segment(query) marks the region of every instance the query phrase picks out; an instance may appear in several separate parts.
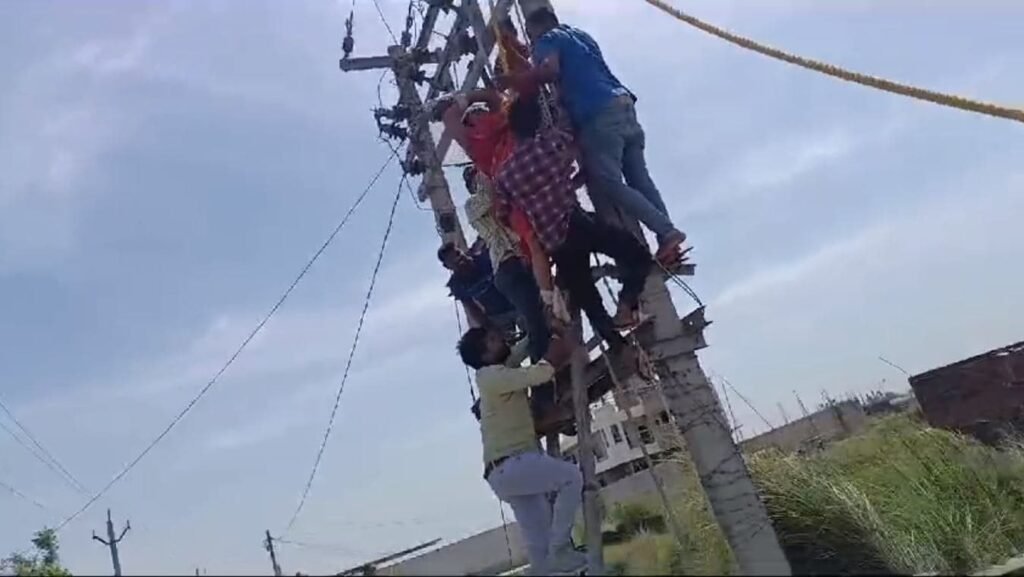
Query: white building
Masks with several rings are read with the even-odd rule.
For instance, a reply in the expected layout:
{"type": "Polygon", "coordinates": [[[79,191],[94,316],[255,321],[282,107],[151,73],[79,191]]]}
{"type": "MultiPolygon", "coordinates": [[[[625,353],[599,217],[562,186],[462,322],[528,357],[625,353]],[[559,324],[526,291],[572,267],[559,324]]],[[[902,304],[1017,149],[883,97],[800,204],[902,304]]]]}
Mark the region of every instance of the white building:
{"type": "MultiPolygon", "coordinates": [[[[673,446],[666,440],[671,431],[669,419],[660,402],[647,399],[634,405],[628,412],[619,406],[627,403],[620,398],[616,400],[615,395],[609,394],[591,407],[591,429],[593,433],[597,480],[603,488],[648,467],[641,448],[642,442],[651,456],[659,455],[673,446]],[[642,419],[646,412],[651,416],[647,419],[642,419]],[[644,423],[650,423],[650,428],[644,423]],[[632,416],[633,423],[629,422],[632,416]]],[[[564,456],[576,463],[577,437],[563,437],[561,448],[564,456]]]]}

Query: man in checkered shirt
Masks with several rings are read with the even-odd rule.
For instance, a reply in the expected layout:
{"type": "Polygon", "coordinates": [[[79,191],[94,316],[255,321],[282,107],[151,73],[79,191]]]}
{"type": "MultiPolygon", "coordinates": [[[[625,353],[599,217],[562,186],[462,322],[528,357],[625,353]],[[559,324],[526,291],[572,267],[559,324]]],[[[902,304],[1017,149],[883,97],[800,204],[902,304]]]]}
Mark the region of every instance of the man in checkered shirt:
{"type": "Polygon", "coordinates": [[[582,183],[579,173],[573,176],[577,152],[570,134],[560,126],[543,127],[541,108],[537,98],[519,97],[509,110],[509,124],[516,136],[517,146],[496,176],[496,209],[500,219],[509,213],[510,203],[524,211],[533,226],[537,238],[556,264],[559,282],[566,288],[573,302],[585,311],[595,331],[613,348],[625,344],[618,330],[635,327],[639,300],[653,261],[646,248],[629,232],[603,222],[580,207],[575,193],[582,183]],[[590,256],[593,251],[612,257],[620,272],[622,285],[617,313],[613,319],[606,311],[591,274],[590,256]]]}

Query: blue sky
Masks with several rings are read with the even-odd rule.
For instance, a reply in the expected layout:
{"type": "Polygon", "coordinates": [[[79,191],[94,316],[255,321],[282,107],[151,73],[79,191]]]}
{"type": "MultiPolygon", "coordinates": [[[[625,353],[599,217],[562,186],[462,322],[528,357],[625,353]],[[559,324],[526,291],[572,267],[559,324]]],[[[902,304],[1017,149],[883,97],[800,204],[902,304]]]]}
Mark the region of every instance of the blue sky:
{"type": "MultiPolygon", "coordinates": [[[[219,367],[289,283],[389,153],[375,138],[376,73],[342,75],[336,66],[348,3],[324,0],[168,2],[22,0],[0,3],[0,75],[0,392],[9,406],[91,491],[99,488],[158,433],[219,367]]],[[[634,89],[649,136],[649,162],[678,223],[690,234],[699,266],[693,285],[709,304],[711,348],[702,355],[707,371],[725,376],[771,418],[779,420],[778,401],[796,415],[795,390],[808,405],[831,393],[903,386],[902,375],[875,359],[880,353],[916,372],[1019,339],[1024,313],[1012,304],[1024,290],[1024,240],[1020,126],[852,86],[744,52],[679,24],[636,0],[556,1],[564,19],[587,29],[599,39],[614,70],[634,89]]],[[[131,573],[269,571],[260,535],[283,530],[299,497],[328,417],[399,175],[391,169],[343,233],[236,365],[147,459],[61,535],[65,562],[78,574],[108,571],[107,551],[89,538],[108,506],[133,523],[122,547],[123,565],[131,573]]],[[[498,506],[480,478],[479,445],[463,369],[452,354],[457,331],[437,261],[431,219],[406,197],[401,203],[373,305],[323,466],[291,538],[329,548],[281,547],[285,571],[327,572],[437,536],[453,540],[498,523],[498,506]]],[[[950,2],[694,1],[678,4],[699,15],[787,49],[878,75],[1005,103],[1024,102],[1019,7],[1008,1],[950,2]]],[[[7,437],[0,438],[0,478],[43,503],[46,511],[0,493],[0,551],[19,549],[43,524],[55,524],[84,501],[7,437]]],[[[369,0],[356,2],[356,54],[379,54],[388,42],[369,0]]],[[[758,418],[734,399],[738,419],[748,434],[761,428],[758,418]]],[[[394,28],[404,18],[405,2],[382,0],[394,28]]]]}

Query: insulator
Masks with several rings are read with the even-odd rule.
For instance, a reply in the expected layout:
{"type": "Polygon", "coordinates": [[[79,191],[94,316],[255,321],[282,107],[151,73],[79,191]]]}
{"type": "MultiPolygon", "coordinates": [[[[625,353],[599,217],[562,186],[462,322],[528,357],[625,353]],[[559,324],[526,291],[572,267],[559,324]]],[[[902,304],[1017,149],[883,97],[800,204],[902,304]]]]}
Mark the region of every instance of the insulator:
{"type": "Polygon", "coordinates": [[[425,173],[425,166],[421,160],[416,158],[406,163],[403,163],[405,171],[408,175],[413,176],[417,176],[421,175],[425,173]]]}

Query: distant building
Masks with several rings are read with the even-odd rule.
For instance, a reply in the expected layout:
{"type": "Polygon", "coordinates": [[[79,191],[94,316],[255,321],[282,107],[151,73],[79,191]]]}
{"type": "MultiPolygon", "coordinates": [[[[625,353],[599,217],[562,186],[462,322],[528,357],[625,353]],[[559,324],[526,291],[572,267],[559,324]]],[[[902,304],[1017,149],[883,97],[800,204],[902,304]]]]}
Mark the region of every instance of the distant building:
{"type": "Polygon", "coordinates": [[[910,382],[923,414],[930,425],[971,434],[986,442],[993,441],[1011,432],[1024,432],[1024,341],[1004,347],[911,377],[910,382]]]}
{"type": "Polygon", "coordinates": [[[851,400],[833,404],[797,420],[741,442],[741,450],[751,453],[771,448],[787,452],[797,452],[811,450],[821,447],[828,443],[843,439],[863,431],[867,426],[867,414],[859,401],[851,400]]]}
{"type": "Polygon", "coordinates": [[[479,533],[458,541],[446,544],[416,556],[376,570],[376,575],[395,576],[463,575],[500,575],[528,564],[518,525],[512,521],[507,527],[501,526],[479,533]]]}
{"type": "MultiPolygon", "coordinates": [[[[598,482],[603,488],[647,468],[641,444],[645,445],[650,456],[660,456],[673,445],[666,439],[670,421],[668,414],[658,403],[650,402],[635,405],[628,412],[620,407],[613,395],[609,394],[591,407],[591,429],[593,434],[595,457],[595,468],[598,482]],[[642,418],[648,410],[654,417],[646,420],[642,418]],[[634,423],[629,422],[632,416],[634,423]]],[[[577,437],[563,437],[561,448],[564,457],[576,463],[577,437]]]]}

